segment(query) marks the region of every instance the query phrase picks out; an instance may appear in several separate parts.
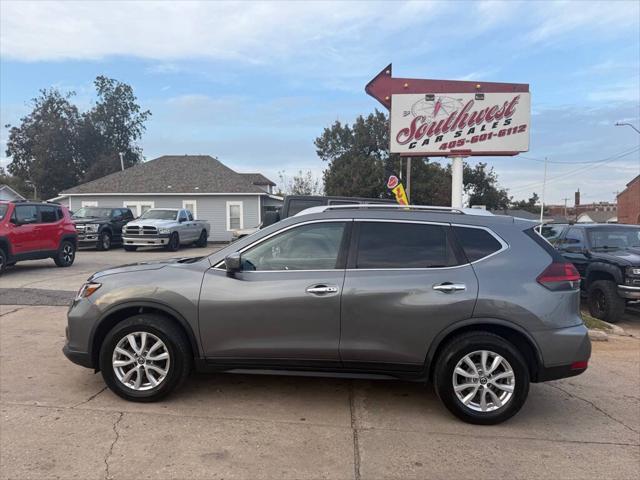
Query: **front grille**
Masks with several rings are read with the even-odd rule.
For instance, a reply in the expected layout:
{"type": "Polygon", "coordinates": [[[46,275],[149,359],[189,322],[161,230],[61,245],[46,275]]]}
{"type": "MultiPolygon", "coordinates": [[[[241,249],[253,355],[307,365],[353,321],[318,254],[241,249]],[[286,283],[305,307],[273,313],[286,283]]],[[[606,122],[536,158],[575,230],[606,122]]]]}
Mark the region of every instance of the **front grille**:
{"type": "Polygon", "coordinates": [[[128,236],[158,236],[158,230],[156,227],[148,226],[127,226],[125,229],[125,234],[128,236]]]}
{"type": "Polygon", "coordinates": [[[83,224],[76,224],[76,229],[78,233],[83,233],[85,230],[85,225],[83,224]]]}

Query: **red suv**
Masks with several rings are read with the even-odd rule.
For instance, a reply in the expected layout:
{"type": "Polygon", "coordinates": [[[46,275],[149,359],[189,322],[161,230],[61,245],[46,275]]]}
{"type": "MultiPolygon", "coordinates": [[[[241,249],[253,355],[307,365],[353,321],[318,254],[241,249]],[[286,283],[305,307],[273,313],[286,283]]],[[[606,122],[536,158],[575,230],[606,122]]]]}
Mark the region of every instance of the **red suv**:
{"type": "Polygon", "coordinates": [[[67,267],[73,264],[75,257],[77,242],[77,235],[75,227],[66,208],[54,203],[28,202],[24,201],[8,202],[0,201],[0,275],[6,267],[14,264],[19,261],[52,258],[59,267],[67,267]]]}

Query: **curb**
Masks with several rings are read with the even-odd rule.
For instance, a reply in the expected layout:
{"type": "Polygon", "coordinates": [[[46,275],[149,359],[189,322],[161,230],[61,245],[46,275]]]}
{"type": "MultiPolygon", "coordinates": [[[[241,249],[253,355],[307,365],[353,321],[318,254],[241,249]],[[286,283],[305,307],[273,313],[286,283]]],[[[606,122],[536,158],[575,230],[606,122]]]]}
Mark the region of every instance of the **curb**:
{"type": "Polygon", "coordinates": [[[591,341],[608,341],[608,334],[603,331],[599,330],[590,330],[592,329],[588,330],[588,334],[591,341]]]}

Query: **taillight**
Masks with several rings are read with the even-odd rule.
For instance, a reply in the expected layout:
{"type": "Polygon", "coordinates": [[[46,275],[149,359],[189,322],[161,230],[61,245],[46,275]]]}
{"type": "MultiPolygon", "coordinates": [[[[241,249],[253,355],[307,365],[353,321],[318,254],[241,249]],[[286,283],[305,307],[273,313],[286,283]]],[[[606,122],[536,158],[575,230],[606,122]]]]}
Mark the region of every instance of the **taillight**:
{"type": "Polygon", "coordinates": [[[568,262],[554,262],[547,267],[537,278],[537,282],[550,290],[556,291],[565,290],[571,290],[579,288],[580,276],[574,265],[568,262]]]}

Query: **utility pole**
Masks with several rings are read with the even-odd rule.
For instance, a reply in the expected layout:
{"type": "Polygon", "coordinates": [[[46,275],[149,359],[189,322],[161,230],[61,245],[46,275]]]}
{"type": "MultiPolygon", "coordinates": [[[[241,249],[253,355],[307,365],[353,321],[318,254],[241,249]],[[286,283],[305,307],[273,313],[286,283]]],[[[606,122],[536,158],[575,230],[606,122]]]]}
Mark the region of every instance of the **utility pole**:
{"type": "Polygon", "coordinates": [[[408,156],[407,161],[406,186],[406,190],[407,200],[410,206],[411,204],[411,176],[412,158],[408,156]]]}
{"type": "Polygon", "coordinates": [[[541,202],[540,219],[540,223],[542,226],[543,222],[543,216],[545,200],[546,183],[547,175],[547,157],[545,157],[544,168],[543,186],[542,193],[541,202]]]}
{"type": "Polygon", "coordinates": [[[563,200],[564,200],[564,216],[566,219],[567,215],[567,203],[569,199],[570,198],[565,197],[563,200]]]}
{"type": "Polygon", "coordinates": [[[121,170],[124,170],[124,159],[123,161],[124,154],[123,152],[119,152],[120,161],[121,165],[121,170]]]}

